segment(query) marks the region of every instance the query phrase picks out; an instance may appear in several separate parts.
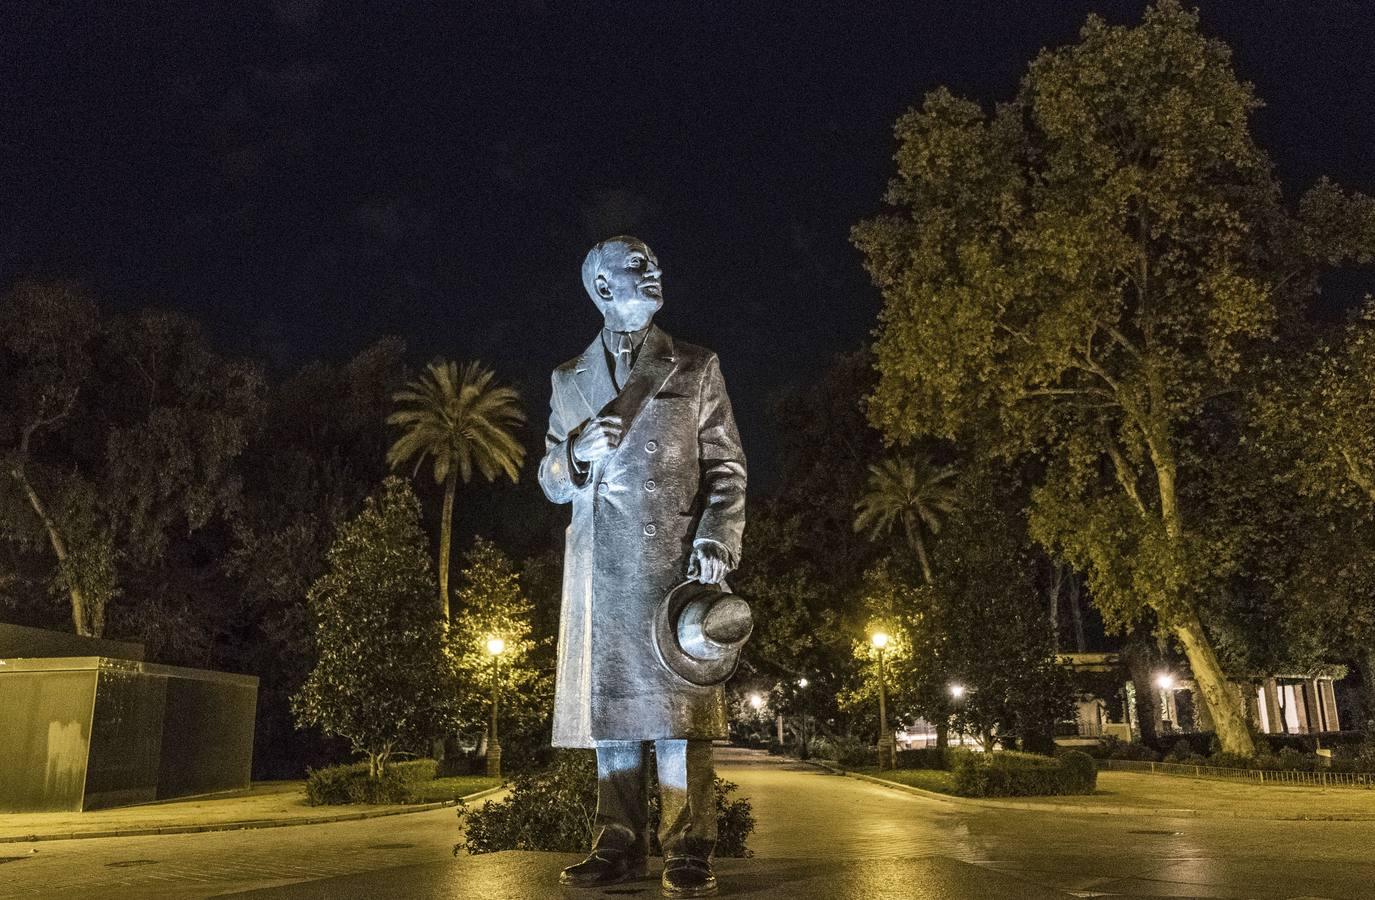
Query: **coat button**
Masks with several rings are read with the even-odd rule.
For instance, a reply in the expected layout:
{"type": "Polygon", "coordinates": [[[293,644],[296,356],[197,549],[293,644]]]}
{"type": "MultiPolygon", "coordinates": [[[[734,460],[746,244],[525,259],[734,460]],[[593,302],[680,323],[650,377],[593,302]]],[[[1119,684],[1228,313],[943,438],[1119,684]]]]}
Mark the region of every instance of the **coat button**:
{"type": "Polygon", "coordinates": [[[658,443],[654,440],[649,440],[645,445],[645,450],[650,453],[655,453],[658,449],[658,443]]]}
{"type": "Polygon", "coordinates": [[[657,487],[656,483],[653,479],[649,479],[644,482],[644,489],[648,492],[653,492],[657,487]]]}
{"type": "Polygon", "coordinates": [[[598,490],[599,494],[606,495],[609,491],[609,486],[607,482],[602,482],[598,484],[598,490]]]}
{"type": "Polygon", "coordinates": [[[656,527],[654,523],[649,523],[644,526],[644,534],[648,536],[653,536],[656,532],[656,527]]]}

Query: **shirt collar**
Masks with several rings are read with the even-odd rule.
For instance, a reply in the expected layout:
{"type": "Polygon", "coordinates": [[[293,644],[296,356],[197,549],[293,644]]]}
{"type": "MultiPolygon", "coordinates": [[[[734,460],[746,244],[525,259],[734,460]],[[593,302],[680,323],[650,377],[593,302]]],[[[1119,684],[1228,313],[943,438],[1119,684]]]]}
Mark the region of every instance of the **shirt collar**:
{"type": "Polygon", "coordinates": [[[602,340],[605,350],[614,356],[618,352],[622,334],[630,337],[632,356],[637,355],[652,324],[633,332],[618,332],[604,327],[602,333],[602,340]]]}

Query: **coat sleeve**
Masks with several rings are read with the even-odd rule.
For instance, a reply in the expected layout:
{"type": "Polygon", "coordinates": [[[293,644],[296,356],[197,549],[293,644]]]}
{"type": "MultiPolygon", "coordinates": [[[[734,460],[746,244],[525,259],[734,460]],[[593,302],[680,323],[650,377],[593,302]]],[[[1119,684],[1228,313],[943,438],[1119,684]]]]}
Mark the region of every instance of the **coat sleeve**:
{"type": "Polygon", "coordinates": [[[726,547],[732,569],[738,564],[745,521],[746,462],[717,357],[713,353],[707,363],[700,390],[698,437],[702,471],[700,485],[702,513],[694,539],[712,541],[726,547]]]}
{"type": "Polygon", "coordinates": [[[552,377],[549,425],[546,434],[546,451],[540,463],[538,475],[539,482],[548,499],[556,503],[570,503],[577,493],[586,486],[588,479],[586,469],[580,471],[572,456],[572,445],[579,433],[583,422],[569,422],[559,382],[559,374],[556,370],[552,377]]]}

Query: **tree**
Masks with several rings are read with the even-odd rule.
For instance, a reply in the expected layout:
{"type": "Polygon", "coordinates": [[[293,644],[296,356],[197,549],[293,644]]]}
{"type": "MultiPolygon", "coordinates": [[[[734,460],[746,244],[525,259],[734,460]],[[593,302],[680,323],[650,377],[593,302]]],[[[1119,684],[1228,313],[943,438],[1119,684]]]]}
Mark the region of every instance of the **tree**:
{"type": "Polygon", "coordinates": [[[533,633],[534,607],[522,589],[520,577],[510,559],[494,543],[479,537],[465,558],[454,600],[455,615],[450,633],[449,644],[462,684],[459,707],[460,728],[471,734],[483,734],[494,690],[512,701],[501,712],[503,724],[516,730],[549,720],[552,680],[539,640],[533,633]],[[498,637],[505,643],[502,653],[494,658],[487,650],[487,640],[498,637]]]}
{"type": "Polygon", "coordinates": [[[4,422],[7,471],[41,526],[58,566],[54,580],[69,596],[74,631],[81,635],[99,635],[103,630],[105,605],[116,590],[108,535],[95,529],[85,542],[72,533],[76,523],[64,520],[50,498],[62,488],[38,484],[30,461],[39,440],[70,422],[80,393],[91,371],[91,345],[99,325],[95,302],[75,284],[64,282],[41,283],[24,281],[14,286],[0,305],[0,320],[8,323],[4,343],[4,422]]]}
{"type": "Polygon", "coordinates": [[[526,452],[511,431],[526,420],[519,403],[519,394],[512,388],[493,385],[494,373],[473,361],[461,367],[455,362],[435,362],[393,397],[399,408],[386,420],[403,431],[387,453],[388,464],[396,469],[414,458],[416,474],[427,457],[432,457],[434,482],[445,485],[439,551],[439,597],[446,620],[450,605],[448,589],[454,502],[459,477],[468,484],[475,469],[492,482],[502,472],[516,483],[526,452]]]}
{"type": "Polygon", "coordinates": [[[890,533],[896,524],[901,524],[908,547],[915,553],[926,583],[933,583],[933,578],[924,531],[934,537],[940,533],[944,518],[954,512],[958,504],[957,491],[951,482],[955,475],[954,467],[935,465],[928,455],[919,455],[903,458],[894,457],[870,466],[867,490],[855,504],[854,530],[868,533],[875,541],[890,533]]]}
{"type": "Polygon", "coordinates": [[[318,726],[324,733],[347,738],[355,752],[367,755],[370,777],[381,777],[394,751],[418,746],[433,734],[456,725],[456,673],[445,646],[445,624],[433,605],[433,573],[421,524],[419,503],[407,482],[390,476],[357,516],[342,527],[328,555],[329,570],[311,586],[308,603],[314,624],[317,662],[292,704],[299,726],[318,726]]]}
{"type": "Polygon", "coordinates": [[[1125,628],[1147,608],[1182,645],[1226,751],[1254,754],[1239,697],[1231,690],[1202,617],[1207,590],[1228,558],[1200,535],[1191,491],[1211,458],[1197,451],[1203,415],[1238,388],[1253,352],[1312,297],[1322,268],[1368,255],[1375,244],[1375,204],[1321,181],[1290,214],[1267,158],[1252,140],[1247,119],[1259,102],[1232,71],[1227,46],[1199,34],[1197,16],[1163,0],[1135,27],[1111,27],[1091,16],[1076,45],[1038,55],[1014,99],[987,115],[975,104],[938,89],[898,122],[898,172],[886,196],[896,210],[858,225],[853,235],[884,298],[875,353],[881,378],[870,405],[871,418],[890,440],[962,435],[991,455],[1042,454],[1047,472],[1033,498],[1031,524],[1035,537],[1087,576],[1091,593],[1109,625],[1125,628]]]}
{"type": "MultiPolygon", "coordinates": [[[[236,507],[240,487],[235,464],[260,416],[262,380],[256,366],[216,355],[197,326],[183,316],[152,311],[102,318],[91,298],[68,282],[21,282],[5,297],[2,314],[10,329],[0,354],[0,423],[8,477],[0,491],[18,490],[28,516],[7,515],[5,536],[29,549],[46,544],[55,562],[50,581],[54,592],[69,599],[73,626],[79,634],[100,636],[105,630],[110,604],[124,584],[134,603],[118,611],[129,631],[158,630],[189,612],[183,602],[190,592],[167,589],[173,544],[180,561],[199,555],[189,546],[212,522],[225,520],[236,507]],[[150,605],[169,602],[175,594],[179,609],[147,614],[150,605]]],[[[0,511],[17,512],[12,504],[0,503],[0,511]]]]}
{"type": "Polygon", "coordinates": [[[230,587],[225,605],[236,624],[225,644],[225,664],[233,670],[254,672],[260,679],[254,773],[257,778],[298,778],[304,767],[324,765],[338,755],[337,739],[324,740],[315,732],[295,729],[289,702],[308,676],[315,657],[307,598],[311,585],[327,571],[327,553],[339,529],[386,476],[385,452],[390,442],[386,422],[393,393],[405,383],[404,344],[397,338],[383,338],[340,365],[313,361],[270,384],[264,416],[238,466],[243,480],[242,498],[220,561],[230,587]]]}
{"type": "Polygon", "coordinates": [[[1321,334],[1304,346],[1286,342],[1287,356],[1276,354],[1262,390],[1254,392],[1252,407],[1259,429],[1254,443],[1268,463],[1261,488],[1277,508],[1268,518],[1267,546],[1259,561],[1275,592],[1302,600],[1284,605],[1284,634],[1326,638],[1322,646],[1310,649],[1310,658],[1322,653],[1356,662],[1362,678],[1367,720],[1375,720],[1375,427],[1375,301],[1368,297],[1360,310],[1332,334],[1321,334]]]}

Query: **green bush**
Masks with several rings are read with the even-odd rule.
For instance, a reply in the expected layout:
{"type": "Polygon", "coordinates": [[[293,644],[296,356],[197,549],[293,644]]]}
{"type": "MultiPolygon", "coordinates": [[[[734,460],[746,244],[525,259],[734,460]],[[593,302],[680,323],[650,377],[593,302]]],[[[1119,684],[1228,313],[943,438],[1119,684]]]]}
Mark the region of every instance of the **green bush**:
{"type": "Polygon", "coordinates": [[[875,746],[852,736],[847,734],[818,738],[813,742],[811,754],[816,757],[832,760],[844,767],[859,767],[877,765],[877,750],[875,746]]]}
{"type": "Polygon", "coordinates": [[[367,763],[334,766],[309,771],[306,785],[307,801],[311,806],[361,803],[376,804],[405,803],[412,801],[412,785],[418,782],[434,780],[437,772],[437,762],[431,758],[390,764],[379,779],[369,778],[367,763]]]}
{"type": "Polygon", "coordinates": [[[948,748],[943,749],[931,747],[896,751],[896,767],[900,769],[917,769],[950,770],[952,754],[948,748]]]}
{"type": "Polygon", "coordinates": [[[1096,785],[1096,766],[1091,757],[1079,751],[1069,751],[1057,758],[1007,751],[991,753],[964,753],[956,755],[953,761],[953,789],[958,795],[974,797],[1021,796],[1044,796],[1092,793],[1096,785]]]}
{"type": "Polygon", "coordinates": [[[1101,759],[1150,761],[1159,761],[1161,755],[1149,746],[1136,741],[1130,742],[1124,741],[1115,736],[1105,736],[1100,739],[1097,747],[1090,748],[1089,755],[1101,759]]]}
{"type": "MultiPolygon", "coordinates": [[[[478,807],[460,806],[458,814],[465,827],[465,842],[454,847],[475,854],[508,850],[584,852],[591,846],[596,804],[596,770],[594,754],[584,751],[564,751],[557,754],[551,767],[542,773],[521,775],[512,782],[509,795],[501,801],[489,801],[478,807]]],[[[716,778],[715,795],[718,828],[717,857],[748,857],[747,840],[756,825],[748,799],[731,799],[729,795],[738,789],[735,784],[716,778]]],[[[650,833],[657,831],[659,817],[657,784],[652,781],[650,793],[650,833]]],[[[656,837],[650,852],[659,853],[656,837]]]]}

